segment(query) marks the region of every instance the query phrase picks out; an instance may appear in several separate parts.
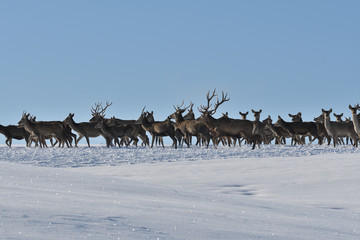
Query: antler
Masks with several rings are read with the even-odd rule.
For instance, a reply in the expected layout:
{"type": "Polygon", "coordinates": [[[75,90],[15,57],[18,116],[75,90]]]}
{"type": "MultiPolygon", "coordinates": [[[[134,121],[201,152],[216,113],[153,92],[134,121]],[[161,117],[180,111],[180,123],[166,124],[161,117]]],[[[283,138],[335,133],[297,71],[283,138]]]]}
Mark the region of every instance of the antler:
{"type": "Polygon", "coordinates": [[[190,106],[188,107],[190,107],[189,111],[192,111],[193,109],[193,105],[195,104],[190,101],[190,106]]]}
{"type": "MultiPolygon", "coordinates": [[[[176,108],[173,104],[173,106],[176,111],[180,110],[180,109],[183,105],[184,104],[184,100],[183,100],[181,105],[179,106],[178,104],[176,108]]],[[[186,109],[186,108],[185,107],[185,109],[186,109]]]]}
{"type": "Polygon", "coordinates": [[[215,105],[214,109],[209,111],[209,112],[211,115],[215,114],[216,111],[219,106],[225,102],[230,100],[230,98],[227,98],[228,93],[227,92],[224,96],[224,92],[222,90],[222,99],[220,102],[218,98],[217,99],[217,103],[215,105]]]}
{"type": "Polygon", "coordinates": [[[146,107],[145,105],[142,110],[141,115],[145,114],[144,113],[144,111],[146,107]]]}
{"type": "Polygon", "coordinates": [[[198,107],[199,112],[203,113],[208,112],[210,107],[211,107],[210,100],[211,102],[212,98],[216,96],[215,91],[216,93],[216,89],[215,88],[211,96],[210,95],[210,89],[208,92],[206,96],[207,100],[207,106],[200,105],[200,110],[198,107]]]}
{"type": "Polygon", "coordinates": [[[91,112],[93,116],[96,115],[101,115],[103,117],[106,115],[104,114],[107,108],[108,107],[112,105],[112,102],[110,102],[106,101],[106,106],[104,107],[102,107],[102,103],[95,103],[95,108],[93,107],[91,108],[91,112]]]}

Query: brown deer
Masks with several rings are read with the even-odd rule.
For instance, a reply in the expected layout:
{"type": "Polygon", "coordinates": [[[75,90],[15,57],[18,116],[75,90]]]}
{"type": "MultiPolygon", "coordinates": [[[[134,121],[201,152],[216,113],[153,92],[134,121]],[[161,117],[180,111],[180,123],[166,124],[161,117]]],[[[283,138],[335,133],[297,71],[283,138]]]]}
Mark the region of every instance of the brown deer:
{"type": "Polygon", "coordinates": [[[25,130],[29,132],[31,136],[36,136],[39,141],[40,148],[41,147],[46,147],[45,139],[47,139],[53,137],[58,141],[60,142],[59,147],[65,145],[62,143],[66,143],[67,147],[69,147],[68,140],[62,125],[56,123],[36,122],[30,120],[29,118],[30,114],[23,113],[23,115],[21,119],[18,124],[20,127],[24,127],[25,130]]]}
{"type": "Polygon", "coordinates": [[[0,133],[4,135],[6,137],[6,141],[5,142],[8,147],[11,147],[12,143],[12,139],[20,140],[25,139],[26,143],[26,146],[28,146],[28,138],[29,140],[30,133],[26,131],[23,127],[20,127],[16,125],[12,125],[4,126],[0,124],[0,133]]]}
{"type": "Polygon", "coordinates": [[[101,119],[95,126],[95,128],[101,129],[101,130],[105,136],[106,136],[110,139],[114,139],[115,145],[115,147],[117,143],[120,148],[121,144],[119,138],[123,139],[124,138],[130,138],[130,142],[125,142],[126,147],[128,147],[132,141],[134,141],[137,147],[137,143],[138,139],[133,135],[134,130],[132,126],[128,125],[116,126],[117,125],[111,126],[111,120],[109,126],[104,119],[101,119]]]}
{"type": "Polygon", "coordinates": [[[90,143],[89,138],[92,138],[97,137],[101,135],[105,138],[107,147],[113,146],[111,139],[104,135],[100,129],[94,128],[97,123],[87,122],[83,122],[77,123],[73,120],[74,114],[70,113],[66,119],[63,121],[68,125],[69,125],[71,129],[78,133],[78,137],[76,141],[76,146],[84,136],[87,142],[89,148],[90,147],[90,143]]]}
{"type": "MultiPolygon", "coordinates": [[[[217,101],[213,108],[210,103],[213,98],[218,95],[215,94],[216,90],[215,89],[210,97],[210,91],[206,94],[207,102],[206,106],[201,105],[198,109],[200,113],[203,113],[199,119],[201,121],[211,130],[213,137],[218,139],[222,137],[236,137],[234,138],[242,137],[249,140],[253,145],[254,150],[256,143],[259,143],[257,139],[254,139],[252,133],[253,129],[253,125],[251,121],[245,120],[227,118],[223,118],[215,119],[213,116],[220,105],[230,100],[224,92],[222,92],[222,100],[217,99],[217,101]]],[[[215,148],[217,144],[214,140],[214,142],[215,148]]]]}
{"type": "Polygon", "coordinates": [[[353,123],[337,122],[331,122],[330,119],[330,115],[332,111],[332,109],[331,109],[327,111],[323,109],[322,108],[322,112],[324,117],[324,125],[326,130],[328,134],[333,140],[334,148],[338,142],[338,138],[347,137],[348,137],[352,140],[354,144],[352,145],[357,146],[358,144],[358,136],[354,129],[354,127],[353,123]]]}
{"type": "Polygon", "coordinates": [[[313,122],[286,122],[279,116],[278,115],[278,120],[275,124],[275,126],[281,127],[290,134],[293,138],[299,136],[307,136],[309,135],[314,137],[319,140],[319,137],[317,133],[317,127],[315,123],[313,122]]]}
{"type": "Polygon", "coordinates": [[[181,132],[184,136],[184,140],[188,147],[190,147],[192,135],[197,137],[197,141],[196,145],[200,144],[200,142],[202,138],[206,138],[207,139],[206,146],[208,147],[211,136],[209,132],[209,129],[201,122],[197,120],[185,120],[182,115],[182,114],[185,110],[191,106],[191,103],[188,107],[181,109],[182,103],[181,105],[176,107],[174,105],[175,112],[169,116],[170,118],[175,119],[175,128],[181,131],[181,132]]]}
{"type": "Polygon", "coordinates": [[[352,120],[354,128],[354,130],[357,134],[360,139],[360,126],[359,119],[357,113],[357,111],[360,107],[358,103],[357,105],[353,107],[350,105],[349,104],[349,108],[352,114],[352,119],[354,120],[352,120]]]}
{"type": "Polygon", "coordinates": [[[286,144],[286,138],[290,138],[291,136],[289,132],[285,130],[281,127],[277,126],[274,126],[273,122],[272,124],[272,121],[270,114],[263,122],[265,124],[265,128],[269,129],[274,135],[276,139],[275,142],[275,144],[286,144]]]}
{"type": "MultiPolygon", "coordinates": [[[[56,124],[60,125],[63,129],[65,135],[68,141],[70,147],[72,147],[72,142],[74,138],[75,142],[75,147],[76,145],[76,134],[73,134],[70,127],[62,121],[36,121],[36,116],[32,117],[31,116],[30,121],[34,122],[49,124],[56,124]]],[[[52,146],[55,146],[58,142],[55,138],[56,142],[54,143],[53,144],[53,139],[51,138],[49,138],[50,141],[52,146]]],[[[61,143],[59,141],[59,147],[61,143]]],[[[34,141],[36,141],[35,138],[34,141]]],[[[62,144],[64,144],[63,142],[62,144]]],[[[31,142],[30,143],[31,145],[31,142]]]]}
{"type": "MultiPolygon", "coordinates": [[[[147,145],[149,145],[149,139],[146,134],[146,132],[142,127],[140,124],[136,124],[136,120],[125,120],[117,118],[114,116],[111,118],[105,118],[105,112],[108,107],[112,105],[112,103],[107,101],[105,107],[102,106],[102,103],[95,103],[95,107],[91,107],[92,118],[88,121],[93,123],[97,123],[103,119],[105,120],[106,124],[113,126],[122,126],[126,124],[131,125],[134,130],[134,135],[135,137],[139,137],[143,142],[142,144],[146,146],[147,145]]],[[[136,144],[137,146],[137,141],[136,144]]]]}
{"type": "Polygon", "coordinates": [[[323,114],[319,115],[319,116],[314,118],[315,123],[317,126],[317,131],[319,138],[318,142],[320,146],[324,141],[324,138],[326,138],[328,142],[328,145],[332,144],[331,143],[331,138],[328,134],[325,128],[324,123],[324,118],[323,114]]]}
{"type": "MultiPolygon", "coordinates": [[[[146,107],[144,107],[139,118],[136,122],[136,123],[141,124],[144,130],[148,132],[152,135],[152,139],[151,148],[153,147],[156,136],[161,136],[161,137],[165,136],[169,136],[173,141],[172,147],[173,146],[176,150],[177,146],[177,140],[175,137],[175,129],[172,122],[171,122],[169,118],[167,120],[163,121],[159,121],[149,122],[147,115],[144,111],[146,107]]],[[[164,147],[163,143],[162,146],[164,147]]]]}

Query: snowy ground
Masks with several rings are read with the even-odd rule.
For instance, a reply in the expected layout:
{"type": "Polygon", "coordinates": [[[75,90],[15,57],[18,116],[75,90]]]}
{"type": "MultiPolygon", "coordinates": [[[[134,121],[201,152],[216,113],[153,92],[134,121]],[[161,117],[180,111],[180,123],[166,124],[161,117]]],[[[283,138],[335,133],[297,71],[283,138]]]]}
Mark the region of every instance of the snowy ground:
{"type": "Polygon", "coordinates": [[[18,146],[10,149],[3,145],[0,148],[0,239],[187,239],[356,239],[360,239],[360,149],[349,146],[332,147],[315,145],[301,146],[263,146],[253,151],[247,146],[232,148],[224,147],[206,149],[197,147],[174,149],[169,148],[107,148],[102,146],[61,149],[55,148],[43,149],[18,146]]]}

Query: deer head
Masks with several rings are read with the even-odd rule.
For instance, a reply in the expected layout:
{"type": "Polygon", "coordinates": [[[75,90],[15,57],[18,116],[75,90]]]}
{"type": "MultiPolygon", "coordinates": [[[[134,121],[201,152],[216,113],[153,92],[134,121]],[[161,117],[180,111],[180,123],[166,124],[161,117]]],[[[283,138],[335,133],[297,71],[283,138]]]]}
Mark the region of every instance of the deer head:
{"type": "Polygon", "coordinates": [[[248,111],[245,113],[243,113],[239,111],[239,113],[241,116],[241,120],[246,120],[247,116],[249,112],[248,111]]]}

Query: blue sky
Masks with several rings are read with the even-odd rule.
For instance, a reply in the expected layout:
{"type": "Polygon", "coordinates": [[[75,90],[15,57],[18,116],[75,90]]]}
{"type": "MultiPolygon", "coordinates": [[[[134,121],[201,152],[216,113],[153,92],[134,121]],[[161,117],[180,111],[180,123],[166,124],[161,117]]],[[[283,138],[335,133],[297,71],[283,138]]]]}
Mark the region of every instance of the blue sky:
{"type": "MultiPolygon", "coordinates": [[[[302,111],[304,120],[310,120],[321,113],[321,108],[333,108],[335,112],[350,116],[348,105],[360,102],[359,86],[360,74],[360,1],[350,1],[166,1],[0,1],[0,51],[0,76],[2,87],[0,102],[2,113],[0,119],[2,125],[17,124],[24,110],[36,116],[40,120],[63,120],[70,112],[75,113],[75,121],[87,121],[91,118],[90,109],[96,102],[113,101],[112,106],[108,108],[107,115],[127,119],[137,119],[144,105],[155,112],[155,119],[162,120],[172,113],[174,104],[192,101],[198,106],[205,103],[205,95],[209,89],[228,92],[231,100],[220,107],[216,116],[228,111],[231,117],[239,117],[238,112],[263,109],[262,119],[269,114],[275,119],[279,114],[289,121],[287,114],[302,111]]],[[[4,140],[0,135],[0,143],[4,140]]]]}

